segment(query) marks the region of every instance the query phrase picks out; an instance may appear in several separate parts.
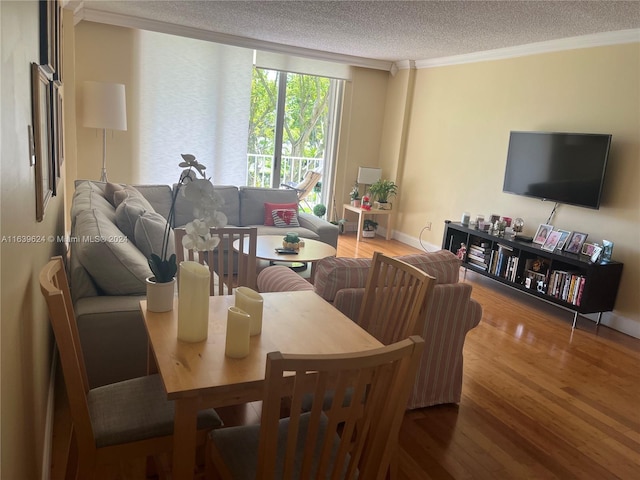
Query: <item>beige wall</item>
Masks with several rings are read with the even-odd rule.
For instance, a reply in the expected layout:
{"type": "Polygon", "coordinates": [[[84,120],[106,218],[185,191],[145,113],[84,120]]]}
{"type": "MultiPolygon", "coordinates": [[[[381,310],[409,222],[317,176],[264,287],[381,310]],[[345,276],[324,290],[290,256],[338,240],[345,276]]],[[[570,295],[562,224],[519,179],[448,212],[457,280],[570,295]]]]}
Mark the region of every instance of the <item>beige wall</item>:
{"type": "Polygon", "coordinates": [[[424,232],[423,240],[434,246],[441,246],[444,220],[459,221],[462,211],[485,215],[496,214],[525,219],[525,233],[533,234],[540,223],[545,223],[553,208],[552,203],[501,193],[510,130],[528,130],[611,133],[613,138],[602,205],[599,211],[561,204],[552,222],[557,228],[588,233],[589,240],[601,243],[603,237],[615,242],[613,258],[625,264],[615,312],[604,315],[605,323],[640,337],[640,215],[640,145],[640,43],[543,54],[504,60],[417,70],[416,80],[403,176],[399,180],[401,191],[396,237],[409,243],[416,240],[427,221],[433,222],[433,230],[424,232]]]}
{"type": "Polygon", "coordinates": [[[44,478],[41,472],[48,472],[49,466],[43,458],[47,445],[51,440],[46,429],[52,350],[52,338],[44,301],[39,290],[38,273],[50,256],[62,252],[62,244],[50,241],[46,238],[63,234],[63,206],[64,182],[60,183],[61,194],[50,201],[43,222],[35,222],[35,173],[29,162],[27,126],[31,124],[31,101],[30,62],[39,62],[38,31],[38,1],[8,2],[2,1],[0,5],[2,76],[1,86],[2,138],[0,164],[0,235],[3,239],[0,245],[0,416],[1,420],[0,445],[0,479],[27,479],[44,478]],[[18,243],[13,237],[45,238],[35,243],[18,243]]]}
{"type": "Polygon", "coordinates": [[[75,84],[77,151],[77,170],[75,178],[99,180],[102,166],[102,152],[103,138],[101,130],[84,127],[82,123],[82,94],[84,81],[95,81],[124,84],[126,88],[128,131],[107,131],[107,167],[108,177],[110,181],[129,183],[133,182],[134,167],[132,162],[136,129],[131,127],[135,126],[138,113],[135,108],[136,88],[136,64],[137,52],[135,39],[137,30],[82,21],[75,28],[75,84]]]}

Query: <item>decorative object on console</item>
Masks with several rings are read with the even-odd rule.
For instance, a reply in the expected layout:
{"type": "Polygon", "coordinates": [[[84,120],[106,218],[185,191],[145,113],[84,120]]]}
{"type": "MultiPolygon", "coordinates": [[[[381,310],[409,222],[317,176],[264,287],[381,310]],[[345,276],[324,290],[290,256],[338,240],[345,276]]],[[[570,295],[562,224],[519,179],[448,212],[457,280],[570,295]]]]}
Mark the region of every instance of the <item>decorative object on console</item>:
{"type": "Polygon", "coordinates": [[[513,228],[514,232],[519,233],[523,231],[525,221],[521,218],[516,218],[513,222],[513,228]]]}
{"type": "MultiPolygon", "coordinates": [[[[398,191],[398,187],[393,181],[384,179],[380,179],[374,183],[370,186],[369,190],[371,194],[376,200],[382,204],[387,204],[390,198],[396,195],[398,191]]],[[[386,206],[381,206],[380,209],[386,209],[386,206]]]]}
{"type": "Polygon", "coordinates": [[[205,340],[208,335],[208,322],[210,279],[210,273],[208,267],[197,262],[191,261],[182,261],[180,265],[180,280],[178,290],[178,327],[177,338],[182,341],[189,342],[199,342],[205,340]]]}
{"type": "Polygon", "coordinates": [[[376,183],[381,177],[382,168],[361,166],[358,168],[357,184],[364,184],[364,194],[367,195],[367,186],[376,183]]]}
{"type": "Polygon", "coordinates": [[[614,244],[612,241],[604,240],[603,238],[602,258],[600,259],[604,262],[609,262],[612,258],[612,253],[614,244]]]}
{"type": "MultiPolygon", "coordinates": [[[[470,213],[468,212],[463,212],[463,213],[461,217],[461,224],[464,226],[468,226],[470,222],[470,213]]],[[[483,219],[484,221],[484,218],[483,219]]]]}
{"type": "Polygon", "coordinates": [[[571,233],[572,232],[559,229],[557,230],[560,234],[560,237],[556,246],[556,250],[561,251],[563,249],[568,238],[571,234],[571,233]]]}
{"type": "Polygon", "coordinates": [[[83,124],[85,127],[103,129],[103,150],[102,167],[100,180],[107,183],[106,158],[106,129],[127,131],[126,104],[125,85],[121,84],[90,81],[85,81],[83,87],[83,124]]]}
{"type": "Polygon", "coordinates": [[[560,239],[562,235],[560,231],[555,230],[550,232],[545,241],[541,249],[548,251],[552,251],[551,252],[555,250],[560,239]]]}
{"type": "Polygon", "coordinates": [[[362,197],[362,199],[361,208],[364,210],[371,210],[371,208],[370,197],[366,195],[362,197]]]}
{"type": "Polygon", "coordinates": [[[533,239],[533,243],[538,244],[542,246],[545,242],[550,233],[553,231],[553,226],[548,224],[540,224],[536,233],[533,239]]]}
{"type": "Polygon", "coordinates": [[[354,206],[358,206],[360,205],[359,186],[357,179],[350,193],[351,205],[354,206]]]}
{"type": "Polygon", "coordinates": [[[579,254],[581,251],[582,246],[586,239],[588,235],[584,233],[577,232],[573,232],[569,238],[569,239],[565,246],[565,251],[570,253],[579,254]]]}

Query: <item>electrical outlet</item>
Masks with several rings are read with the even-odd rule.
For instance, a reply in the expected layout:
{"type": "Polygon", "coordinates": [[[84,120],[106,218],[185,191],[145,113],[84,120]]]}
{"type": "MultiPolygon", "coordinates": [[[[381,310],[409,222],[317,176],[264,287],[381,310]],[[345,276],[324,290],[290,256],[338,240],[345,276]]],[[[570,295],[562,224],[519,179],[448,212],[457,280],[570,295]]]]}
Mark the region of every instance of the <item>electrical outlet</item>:
{"type": "Polygon", "coordinates": [[[432,222],[428,221],[427,223],[426,221],[425,229],[430,231],[432,226],[432,222]]]}

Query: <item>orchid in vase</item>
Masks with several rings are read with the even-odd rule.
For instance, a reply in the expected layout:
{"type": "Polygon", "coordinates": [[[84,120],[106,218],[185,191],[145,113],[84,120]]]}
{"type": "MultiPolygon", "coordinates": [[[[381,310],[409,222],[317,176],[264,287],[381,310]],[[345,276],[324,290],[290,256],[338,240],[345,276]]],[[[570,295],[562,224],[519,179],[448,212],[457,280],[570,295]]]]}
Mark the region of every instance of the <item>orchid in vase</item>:
{"type": "Polygon", "coordinates": [[[206,167],[198,162],[192,154],[181,154],[183,161],[178,164],[183,170],[173,191],[171,205],[163,235],[163,240],[160,255],[153,253],[149,257],[148,262],[157,283],[167,283],[172,281],[177,272],[176,257],[175,253],[168,256],[170,236],[175,219],[175,208],[178,195],[182,195],[194,205],[194,220],[185,225],[186,234],[183,238],[182,243],[185,248],[198,251],[212,250],[219,244],[219,238],[211,235],[209,231],[210,227],[219,228],[226,226],[228,217],[218,209],[223,205],[223,200],[215,190],[210,179],[205,176],[206,167]]]}

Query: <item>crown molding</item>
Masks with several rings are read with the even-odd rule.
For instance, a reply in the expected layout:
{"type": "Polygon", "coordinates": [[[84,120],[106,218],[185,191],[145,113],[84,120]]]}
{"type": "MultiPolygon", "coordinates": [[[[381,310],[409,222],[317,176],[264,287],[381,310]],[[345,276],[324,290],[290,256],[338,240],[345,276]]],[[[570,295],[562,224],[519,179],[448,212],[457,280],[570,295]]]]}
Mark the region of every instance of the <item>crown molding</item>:
{"type": "Polygon", "coordinates": [[[75,12],[75,24],[83,20],[123,27],[139,29],[158,32],[240,47],[265,51],[326,61],[347,64],[353,66],[381,70],[390,71],[393,62],[362,57],[334,53],[258,40],[239,36],[213,32],[206,30],[131,16],[119,14],[115,14],[89,8],[85,4],[75,12]]]}
{"type": "Polygon", "coordinates": [[[467,54],[415,61],[418,69],[487,61],[504,59],[560,51],[620,44],[640,42],[640,29],[626,30],[607,32],[535,43],[467,54]]]}

